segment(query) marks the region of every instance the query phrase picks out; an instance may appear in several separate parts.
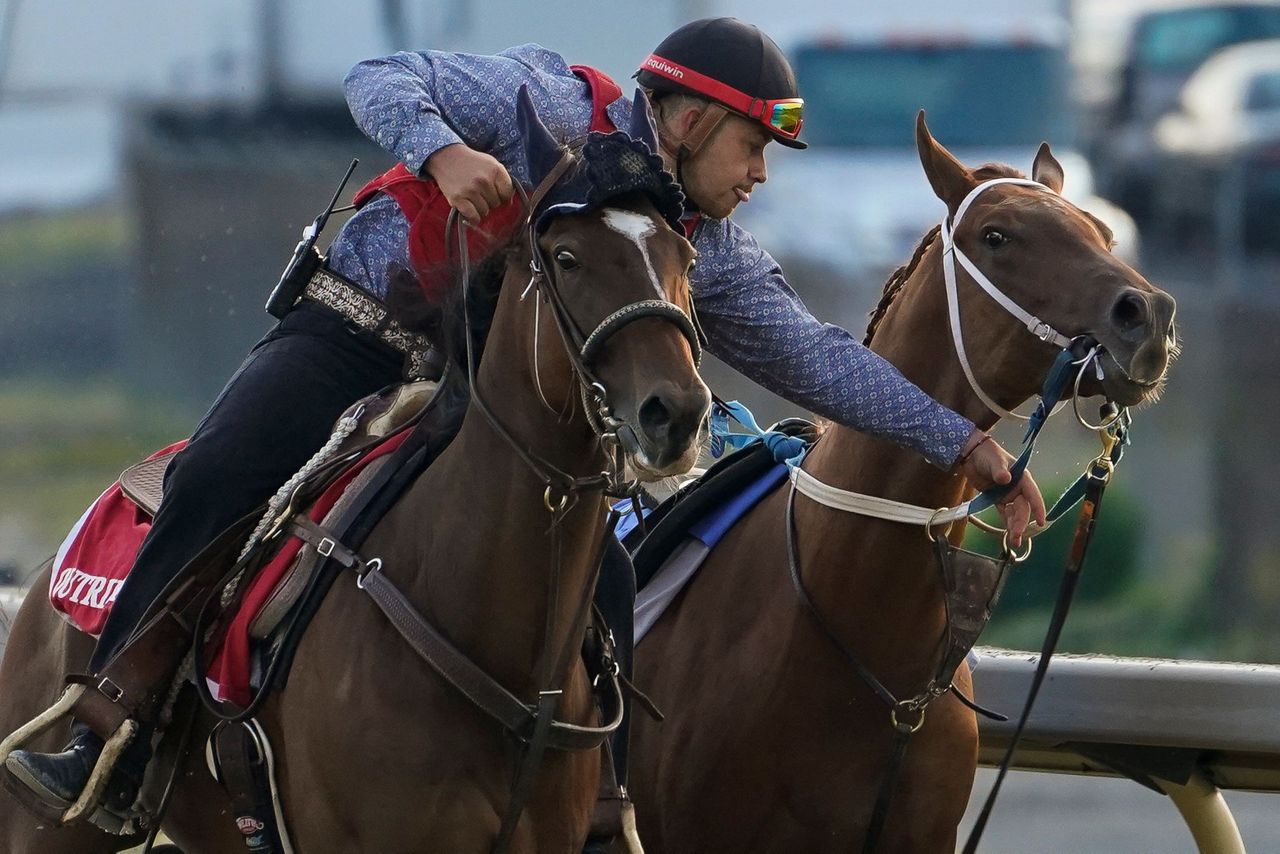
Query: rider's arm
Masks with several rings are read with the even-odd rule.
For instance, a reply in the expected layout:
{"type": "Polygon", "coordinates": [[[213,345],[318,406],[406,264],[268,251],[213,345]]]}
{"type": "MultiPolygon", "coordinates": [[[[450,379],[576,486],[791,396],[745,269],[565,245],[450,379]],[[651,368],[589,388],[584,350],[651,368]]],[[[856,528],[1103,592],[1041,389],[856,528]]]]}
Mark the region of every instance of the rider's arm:
{"type": "Polygon", "coordinates": [[[938,467],[947,469],[956,461],[974,429],[973,423],[932,399],[887,362],[839,326],[818,322],[787,283],[774,259],[759,247],[754,237],[729,221],[706,221],[696,243],[700,255],[692,277],[693,295],[711,352],[750,379],[794,403],[841,424],[915,450],[938,467]]]}
{"type": "Polygon", "coordinates": [[[458,143],[492,154],[519,179],[525,180],[516,121],[516,97],[521,85],[527,85],[541,120],[561,139],[586,133],[590,123],[591,103],[589,87],[569,70],[562,56],[535,45],[524,45],[490,56],[433,51],[400,53],[359,63],[346,76],[343,87],[353,118],[364,133],[419,175],[428,158],[445,146],[458,143]]]}

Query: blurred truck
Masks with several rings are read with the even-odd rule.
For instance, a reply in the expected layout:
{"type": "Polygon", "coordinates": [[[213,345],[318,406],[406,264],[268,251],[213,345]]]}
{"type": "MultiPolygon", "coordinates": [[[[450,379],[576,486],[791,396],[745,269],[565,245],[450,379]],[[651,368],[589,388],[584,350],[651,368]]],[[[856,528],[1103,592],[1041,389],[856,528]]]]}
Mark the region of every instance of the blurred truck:
{"type": "Polygon", "coordinates": [[[899,2],[877,13],[881,20],[803,34],[788,45],[806,104],[806,123],[802,136],[812,145],[807,152],[770,152],[770,186],[734,214],[781,262],[805,298],[848,318],[852,309],[869,310],[889,272],[907,260],[924,233],[944,216],[946,210],[929,187],[919,163],[914,140],[914,117],[923,108],[934,136],[969,166],[1002,161],[1028,173],[1038,143],[1049,140],[1067,175],[1064,195],[1108,222],[1118,237],[1117,251],[1136,259],[1138,237],[1130,216],[1094,195],[1090,166],[1076,148],[1066,46],[1067,20],[1064,4],[1055,0],[1027,1],[1007,4],[899,2]]]}

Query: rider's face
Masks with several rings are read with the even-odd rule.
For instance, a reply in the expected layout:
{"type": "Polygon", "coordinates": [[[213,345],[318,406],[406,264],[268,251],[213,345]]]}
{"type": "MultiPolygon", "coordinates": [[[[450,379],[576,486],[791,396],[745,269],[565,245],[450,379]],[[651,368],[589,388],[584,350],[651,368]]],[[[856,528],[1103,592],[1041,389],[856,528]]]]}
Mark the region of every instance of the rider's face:
{"type": "Polygon", "coordinates": [[[765,150],[772,137],[762,125],[735,114],[728,114],[693,157],[684,159],[681,175],[685,192],[705,215],[716,218],[728,217],[738,204],[745,201],[756,185],[767,181],[765,150]]]}

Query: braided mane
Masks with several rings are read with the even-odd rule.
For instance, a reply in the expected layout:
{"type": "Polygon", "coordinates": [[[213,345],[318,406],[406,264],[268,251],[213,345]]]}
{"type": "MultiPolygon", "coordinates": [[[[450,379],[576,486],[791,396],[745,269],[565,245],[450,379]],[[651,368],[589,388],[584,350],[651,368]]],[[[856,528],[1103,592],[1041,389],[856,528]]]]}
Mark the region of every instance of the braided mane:
{"type": "MultiPolygon", "coordinates": [[[[870,345],[882,319],[905,283],[914,272],[924,254],[940,232],[942,226],[938,225],[929,230],[915,249],[910,260],[892,273],[884,286],[880,300],[876,307],[869,315],[869,320],[863,344],[870,345]]],[[[1007,165],[990,163],[973,170],[972,175],[979,182],[1000,178],[1025,178],[1024,174],[1007,165]]]]}
{"type": "Polygon", "coordinates": [[[928,247],[939,234],[941,226],[937,224],[921,240],[908,263],[899,267],[893,272],[884,286],[880,300],[875,309],[871,312],[863,344],[870,345],[880,322],[902,287],[912,274],[928,247]]]}

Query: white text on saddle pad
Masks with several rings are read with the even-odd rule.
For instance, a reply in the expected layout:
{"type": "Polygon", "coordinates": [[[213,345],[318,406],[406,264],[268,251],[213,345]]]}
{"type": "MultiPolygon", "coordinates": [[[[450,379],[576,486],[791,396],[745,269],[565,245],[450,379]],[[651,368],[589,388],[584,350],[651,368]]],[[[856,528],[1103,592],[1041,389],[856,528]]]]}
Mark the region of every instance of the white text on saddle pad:
{"type": "Polygon", "coordinates": [[[108,609],[115,600],[124,582],[124,579],[113,579],[87,573],[75,567],[66,567],[51,583],[51,597],[58,600],[74,603],[100,610],[108,609]]]}

